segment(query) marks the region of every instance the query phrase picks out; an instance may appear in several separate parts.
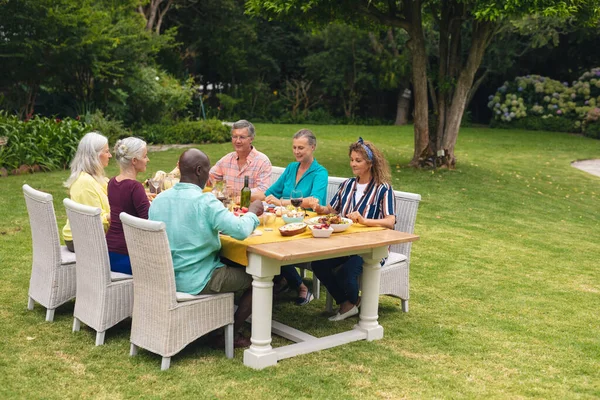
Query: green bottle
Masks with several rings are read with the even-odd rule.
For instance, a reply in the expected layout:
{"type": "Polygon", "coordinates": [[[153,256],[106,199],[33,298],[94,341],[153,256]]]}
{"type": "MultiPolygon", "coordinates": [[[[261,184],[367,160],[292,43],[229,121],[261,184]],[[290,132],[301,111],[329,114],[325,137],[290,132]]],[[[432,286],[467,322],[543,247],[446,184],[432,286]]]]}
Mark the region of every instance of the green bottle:
{"type": "Polygon", "coordinates": [[[241,191],[240,202],[240,207],[244,207],[248,208],[250,204],[251,196],[251,190],[249,187],[249,178],[248,176],[244,176],[244,185],[241,191]]]}

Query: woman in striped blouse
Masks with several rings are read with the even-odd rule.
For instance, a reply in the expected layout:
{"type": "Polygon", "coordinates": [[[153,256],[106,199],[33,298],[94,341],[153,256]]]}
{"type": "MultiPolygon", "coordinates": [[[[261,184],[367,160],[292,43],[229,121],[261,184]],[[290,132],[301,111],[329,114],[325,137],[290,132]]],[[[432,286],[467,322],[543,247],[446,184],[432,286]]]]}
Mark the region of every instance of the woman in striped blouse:
{"type": "MultiPolygon", "coordinates": [[[[323,206],[316,204],[310,206],[319,214],[335,213],[351,219],[356,223],[368,226],[378,226],[393,229],[395,222],[395,207],[393,190],[390,184],[391,180],[391,174],[389,165],[379,150],[371,143],[360,138],[357,142],[350,145],[349,152],[351,168],[355,177],[348,179],[341,184],[337,193],[328,205],[323,206]]],[[[358,314],[358,308],[360,301],[358,294],[358,280],[362,270],[363,260],[359,255],[317,261],[312,263],[313,272],[324,285],[340,307],[336,315],[329,318],[330,321],[339,321],[358,314]]]]}

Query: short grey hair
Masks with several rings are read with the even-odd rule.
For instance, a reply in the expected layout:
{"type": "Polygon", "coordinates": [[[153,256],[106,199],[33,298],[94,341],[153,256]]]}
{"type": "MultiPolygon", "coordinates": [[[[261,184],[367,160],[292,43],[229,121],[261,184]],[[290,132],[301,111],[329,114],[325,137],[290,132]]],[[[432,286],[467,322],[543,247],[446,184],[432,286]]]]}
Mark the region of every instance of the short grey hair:
{"type": "Polygon", "coordinates": [[[249,136],[250,138],[254,138],[255,136],[255,128],[253,124],[246,120],[240,120],[232,124],[231,134],[232,133],[233,135],[233,131],[237,129],[242,129],[246,128],[249,136]]]}
{"type": "Polygon", "coordinates": [[[63,185],[68,188],[77,180],[81,172],[85,172],[92,176],[99,182],[103,183],[105,180],[104,168],[100,161],[99,157],[103,149],[108,143],[108,138],[97,132],[89,132],[81,138],[75,155],[70,164],[71,175],[63,185]]]}
{"type": "Polygon", "coordinates": [[[317,141],[316,137],[314,134],[311,130],[307,129],[302,129],[300,130],[294,134],[293,139],[296,139],[304,137],[308,139],[308,144],[311,146],[315,146],[316,149],[317,141]]]}
{"type": "Polygon", "coordinates": [[[134,137],[126,137],[128,138],[121,139],[116,142],[114,149],[115,158],[119,163],[121,167],[126,167],[130,166],[134,158],[141,159],[143,158],[143,152],[146,147],[146,142],[141,139],[134,137]]]}

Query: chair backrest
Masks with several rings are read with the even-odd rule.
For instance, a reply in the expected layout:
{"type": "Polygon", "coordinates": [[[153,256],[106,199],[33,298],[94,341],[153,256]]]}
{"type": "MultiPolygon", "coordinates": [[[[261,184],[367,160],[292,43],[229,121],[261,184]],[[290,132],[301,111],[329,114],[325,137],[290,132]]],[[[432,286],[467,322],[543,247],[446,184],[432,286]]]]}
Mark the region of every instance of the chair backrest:
{"type": "Polygon", "coordinates": [[[330,203],[333,198],[337,193],[339,189],[340,184],[346,180],[348,178],[334,177],[330,176],[329,178],[328,176],[327,195],[327,204],[331,204],[330,203]]]}
{"type": "MultiPolygon", "coordinates": [[[[396,221],[394,229],[401,232],[413,233],[419,205],[421,198],[420,194],[398,191],[394,191],[396,214],[396,221]]],[[[391,251],[406,255],[407,257],[407,262],[410,262],[410,254],[412,243],[407,243],[391,245],[391,251]]]]}
{"type": "Polygon", "coordinates": [[[271,179],[271,185],[275,183],[280,176],[281,176],[284,171],[284,168],[275,166],[272,166],[271,179]]]}
{"type": "Polygon", "coordinates": [[[65,197],[63,201],[70,223],[77,260],[77,302],[97,301],[98,290],[107,286],[111,282],[110,271],[110,264],[106,239],[101,216],[101,209],[81,204],[65,197]]]}
{"type": "Polygon", "coordinates": [[[143,309],[156,311],[161,310],[165,311],[176,302],[176,289],[173,264],[165,224],[162,222],[143,219],[122,212],[120,216],[129,253],[134,281],[134,317],[137,310],[143,309]]]}
{"type": "Polygon", "coordinates": [[[45,293],[49,293],[51,289],[52,273],[53,269],[58,268],[61,264],[60,242],[52,195],[36,190],[26,184],[22,186],[30,221],[32,240],[33,255],[32,272],[32,280],[31,285],[45,293]]]}

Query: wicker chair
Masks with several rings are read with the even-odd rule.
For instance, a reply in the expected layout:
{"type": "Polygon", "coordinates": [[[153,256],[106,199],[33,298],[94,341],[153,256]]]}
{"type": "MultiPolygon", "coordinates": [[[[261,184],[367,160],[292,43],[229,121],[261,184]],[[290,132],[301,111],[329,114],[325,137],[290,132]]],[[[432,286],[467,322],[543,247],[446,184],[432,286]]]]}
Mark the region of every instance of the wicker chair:
{"type": "MultiPolygon", "coordinates": [[[[401,299],[401,304],[403,312],[408,312],[409,288],[409,277],[410,255],[412,242],[400,244],[392,245],[390,251],[386,264],[382,266],[381,271],[380,294],[384,294],[399,298],[401,299]]],[[[396,221],[394,229],[401,232],[413,233],[419,204],[422,197],[418,194],[398,191],[394,191],[396,214],[396,221]]],[[[333,298],[327,292],[326,306],[328,311],[332,311],[333,298]]]]}
{"type": "Polygon", "coordinates": [[[131,316],[133,303],[133,280],[131,275],[111,272],[105,235],[100,214],[101,209],[80,204],[68,199],[63,200],[71,227],[74,241],[77,251],[77,297],[75,302],[73,331],[79,331],[81,321],[96,331],[96,346],[104,344],[105,331],[121,321],[131,316]]]}
{"type": "Polygon", "coordinates": [[[46,321],[53,322],[54,314],[56,308],[74,298],[76,293],[76,287],[75,254],[67,250],[66,246],[61,246],[59,236],[52,195],[36,190],[26,184],[22,186],[30,221],[32,238],[33,258],[29,290],[28,309],[32,310],[34,306],[34,300],[46,308],[46,321]]]}
{"type": "Polygon", "coordinates": [[[137,346],[162,356],[161,370],[169,369],[170,358],[196,339],[218,328],[225,327],[225,350],[227,358],[233,358],[233,318],[234,312],[233,293],[194,296],[189,294],[176,292],[174,272],[170,250],[164,223],[141,219],[121,212],[120,217],[122,222],[130,256],[134,278],[134,302],[131,333],[131,345],[130,356],[137,354],[137,346]]]}

